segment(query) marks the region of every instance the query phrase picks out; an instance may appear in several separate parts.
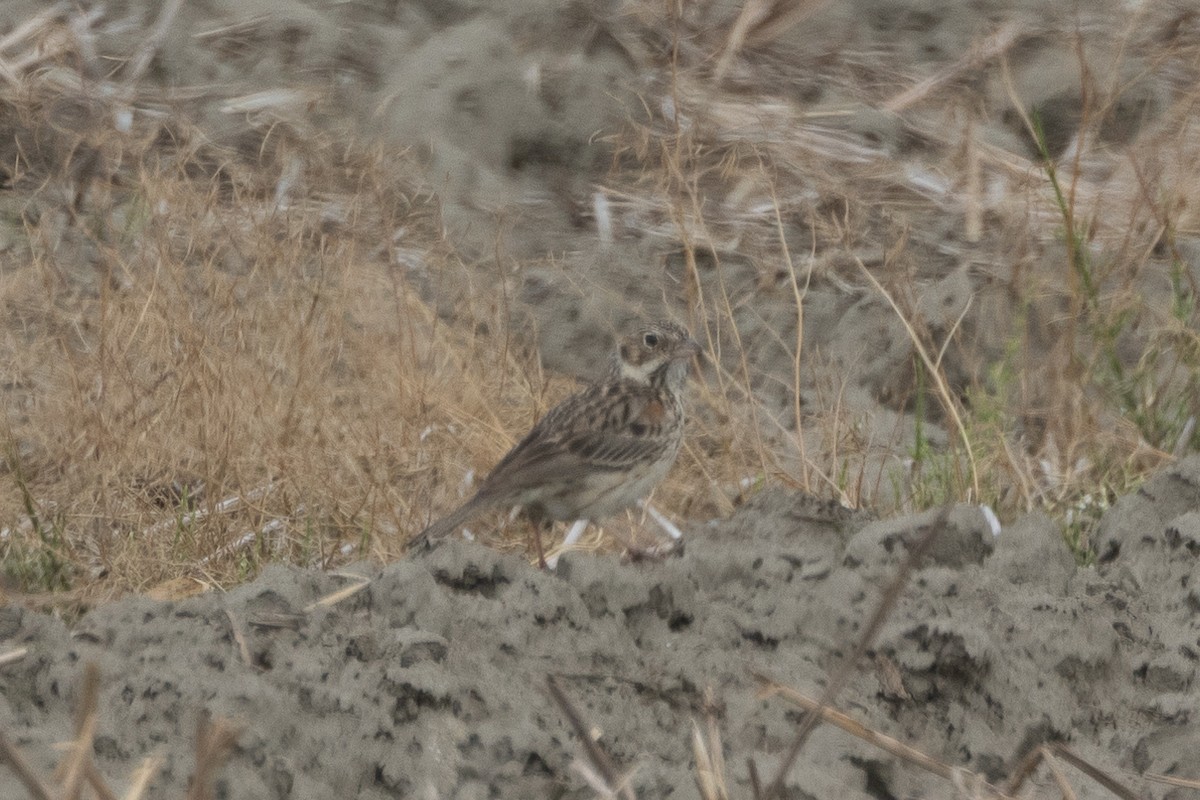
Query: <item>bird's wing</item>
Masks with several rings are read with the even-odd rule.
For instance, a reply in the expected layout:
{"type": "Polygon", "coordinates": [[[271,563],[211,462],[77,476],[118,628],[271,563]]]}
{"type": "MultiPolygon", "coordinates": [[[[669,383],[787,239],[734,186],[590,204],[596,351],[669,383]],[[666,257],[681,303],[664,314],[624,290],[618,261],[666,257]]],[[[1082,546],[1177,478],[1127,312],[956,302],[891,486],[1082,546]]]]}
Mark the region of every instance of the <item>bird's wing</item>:
{"type": "Polygon", "coordinates": [[[638,462],[654,458],[670,439],[667,421],[672,412],[656,390],[624,382],[593,385],[568,398],[549,412],[534,427],[494,468],[481,486],[480,493],[504,494],[516,487],[536,485],[585,471],[625,469],[638,462]]]}
{"type": "Polygon", "coordinates": [[[674,438],[674,431],[678,423],[673,409],[668,405],[671,401],[658,392],[647,387],[625,385],[616,402],[609,400],[598,415],[599,423],[576,431],[565,443],[566,449],[594,469],[625,469],[636,463],[655,460],[674,438]]]}
{"type": "Polygon", "coordinates": [[[589,472],[625,470],[640,462],[653,461],[674,441],[674,426],[679,423],[675,410],[667,405],[671,400],[652,388],[629,382],[608,382],[591,386],[567,398],[538,421],[527,435],[511,449],[482,482],[476,494],[464,504],[414,537],[410,546],[446,535],[459,527],[476,514],[494,506],[520,503],[523,491],[560,481],[569,481],[589,472]]]}

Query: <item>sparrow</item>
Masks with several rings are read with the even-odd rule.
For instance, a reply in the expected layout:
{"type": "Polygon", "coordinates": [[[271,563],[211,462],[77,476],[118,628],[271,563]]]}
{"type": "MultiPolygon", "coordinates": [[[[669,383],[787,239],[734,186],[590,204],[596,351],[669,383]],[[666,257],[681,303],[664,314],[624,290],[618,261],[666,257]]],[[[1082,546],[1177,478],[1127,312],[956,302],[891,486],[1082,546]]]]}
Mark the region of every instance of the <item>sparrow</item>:
{"type": "Polygon", "coordinates": [[[635,505],[664,479],[676,459],[683,438],[685,416],[682,398],[692,360],[702,349],[684,327],[666,320],[645,325],[619,341],[604,378],[562,401],[539,420],[484,478],[475,494],[458,508],[428,526],[409,541],[410,549],[453,533],[477,515],[491,509],[521,507],[533,523],[539,559],[543,563],[538,528],[547,521],[598,521],[635,505]]]}

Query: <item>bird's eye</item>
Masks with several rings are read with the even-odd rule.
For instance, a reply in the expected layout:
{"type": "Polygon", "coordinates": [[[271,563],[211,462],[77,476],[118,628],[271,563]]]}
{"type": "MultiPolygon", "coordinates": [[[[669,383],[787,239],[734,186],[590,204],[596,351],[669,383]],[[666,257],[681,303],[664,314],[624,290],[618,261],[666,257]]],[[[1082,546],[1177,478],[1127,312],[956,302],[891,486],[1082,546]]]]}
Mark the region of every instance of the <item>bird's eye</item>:
{"type": "Polygon", "coordinates": [[[656,347],[659,343],[659,335],[653,332],[648,332],[644,334],[643,343],[650,348],[656,347]]]}

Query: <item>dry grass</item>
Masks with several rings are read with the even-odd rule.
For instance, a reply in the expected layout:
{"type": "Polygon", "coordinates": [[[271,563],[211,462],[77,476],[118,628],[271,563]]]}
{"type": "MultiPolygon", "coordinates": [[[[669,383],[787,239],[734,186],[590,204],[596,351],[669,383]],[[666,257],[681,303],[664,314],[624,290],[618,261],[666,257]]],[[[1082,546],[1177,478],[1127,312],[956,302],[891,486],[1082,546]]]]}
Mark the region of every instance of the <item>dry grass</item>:
{"type": "MultiPolygon", "coordinates": [[[[1194,184],[1182,168],[1200,154],[1193,118],[1195,43],[1162,37],[1166,20],[1129,19],[1121,51],[1144,53],[1169,102],[1156,123],[1119,151],[1094,132],[1129,87],[1079,66],[1089,104],[1079,135],[1049,174],[1044,163],[989,145],[978,133],[988,112],[971,104],[979,69],[1001,67],[1010,49],[1029,35],[1074,35],[1007,24],[981,37],[977,49],[937,74],[909,77],[883,54],[844,50],[820,63],[790,64],[772,48],[812,4],[753,4],[741,18],[715,26],[708,5],[631,5],[621,36],[658,79],[643,116],[613,142],[617,163],[642,165],[613,172],[596,216],[680,251],[687,318],[714,358],[696,395],[696,420],[678,467],[655,501],[681,517],[723,514],[767,481],[779,481],[850,504],[916,509],[953,498],[988,502],[1005,514],[1041,506],[1057,513],[1081,535],[1111,491],[1123,491],[1170,457],[1196,449],[1196,290],[1175,243],[1196,230],[1194,184]],[[815,286],[889,302],[911,342],[911,359],[884,407],[916,416],[868,420],[847,405],[848,367],[828,364],[804,339],[806,299],[815,286]],[[885,110],[919,147],[903,153],[850,135],[779,90],[817,67],[857,108],[885,110]],[[921,292],[957,263],[969,271],[979,291],[943,320],[930,315],[921,292]],[[756,269],[752,287],[726,282],[721,264],[735,254],[756,269]],[[769,332],[743,337],[746,319],[762,321],[769,332]],[[776,325],[766,309],[784,309],[790,327],[776,325]]],[[[349,140],[325,120],[321,91],[263,91],[227,102],[236,132],[217,140],[138,88],[175,5],[167,5],[141,51],[119,74],[104,78],[82,27],[56,12],[35,18],[0,41],[5,166],[11,185],[0,210],[0,360],[7,410],[0,426],[0,540],[6,572],[28,589],[77,587],[88,597],[159,587],[228,585],[272,558],[323,567],[358,558],[395,559],[408,536],[462,495],[466,474],[488,468],[572,382],[542,375],[527,341],[510,334],[511,308],[480,285],[453,314],[476,324],[447,326],[429,305],[437,287],[470,280],[441,229],[437,204],[397,149],[349,140]]],[[[516,549],[523,535],[516,529],[489,541],[516,549]]]]}
{"type": "Polygon", "coordinates": [[[632,160],[657,167],[614,190],[614,213],[636,218],[645,235],[682,243],[692,275],[693,316],[705,321],[730,373],[718,377],[715,403],[740,408],[757,354],[731,321],[751,319],[774,298],[793,294],[797,322],[804,322],[804,300],[817,285],[850,296],[874,295],[912,342],[907,374],[882,405],[916,412],[917,427],[876,428],[842,408],[842,389],[799,334],[778,344],[794,362],[788,388],[795,406],[790,416],[753,408],[763,467],[771,477],[854,504],[916,509],[950,499],[988,502],[1006,515],[1039,507],[1060,515],[1072,536],[1083,536],[1112,494],[1126,491],[1168,460],[1196,449],[1196,277],[1178,243],[1195,236],[1197,198],[1191,167],[1197,155],[1195,75],[1200,51],[1188,16],[1152,15],[1141,7],[1103,25],[1068,17],[1039,24],[1007,22],[981,34],[973,50],[937,73],[909,79],[910,65],[889,52],[797,51],[776,33],[763,33],[742,60],[729,58],[759,21],[806,14],[806,3],[748,3],[740,16],[716,26],[711,6],[639,5],[641,23],[653,31],[662,102],[648,97],[646,119],[622,143],[632,160]],[[1074,138],[1051,154],[1009,75],[1009,51],[1030,37],[1050,37],[1076,52],[1081,118],[1074,138]],[[848,135],[826,111],[810,113],[787,92],[815,76],[847,100],[845,114],[896,125],[902,137],[848,135]],[[712,261],[749,260],[760,270],[757,290],[736,294],[720,281],[704,283],[694,267],[698,256],[712,261]],[[1107,132],[1116,108],[1144,101],[1149,85],[1163,109],[1126,144],[1114,145],[1107,132]],[[996,147],[983,136],[1010,107],[1024,115],[1027,156],[996,147]],[[939,280],[961,269],[974,288],[944,313],[924,297],[939,280]],[[987,73],[1003,75],[997,97],[979,92],[987,73]],[[1108,63],[1093,63],[1097,48],[1115,54],[1108,63]],[[820,401],[799,405],[802,390],[820,401]],[[1130,79],[1124,65],[1145,65],[1130,79]]]}
{"type": "MultiPolygon", "coordinates": [[[[458,318],[475,320],[474,328],[445,325],[428,302],[439,284],[470,280],[441,231],[436,199],[423,192],[404,151],[385,145],[341,142],[282,112],[292,94],[260,92],[237,134],[220,145],[180,115],[131,90],[98,92],[67,64],[82,56],[62,34],[63,18],[51,15],[35,19],[13,46],[26,70],[0,99],[11,113],[13,146],[5,155],[12,182],[0,255],[0,355],[9,409],[1,422],[0,537],[6,575],[22,591],[58,590],[58,600],[87,603],[129,590],[170,597],[246,580],[270,559],[324,568],[363,558],[390,560],[401,556],[409,536],[461,499],[470,477],[494,464],[539,415],[574,387],[573,380],[543,375],[528,341],[508,335],[508,310],[487,291],[468,292],[458,318]],[[138,107],[131,130],[112,130],[128,103],[138,107]]],[[[697,439],[676,478],[661,494],[666,507],[692,513],[727,513],[730,501],[706,488],[745,470],[709,467],[707,455],[734,447],[729,433],[697,439]]],[[[522,526],[494,532],[487,519],[476,526],[494,546],[524,548],[522,526]]],[[[228,103],[240,115],[251,100],[228,103]]]]}
{"type": "MultiPolygon", "coordinates": [[[[6,247],[0,258],[0,296],[5,320],[0,346],[8,402],[0,433],[5,458],[0,500],[5,570],[29,589],[83,587],[92,595],[149,588],[185,576],[200,585],[223,585],[250,577],[264,558],[321,566],[363,557],[394,559],[433,509],[453,502],[464,472],[492,462],[547,401],[548,388],[530,356],[503,338],[448,329],[413,288],[451,273],[457,262],[440,234],[435,204],[409,179],[404,153],[381,147],[347,146],[275,120],[246,130],[243,149],[218,146],[179,118],[138,114],[138,128],[117,134],[107,122],[118,108],[97,106],[49,78],[65,74],[52,69],[25,79],[2,99],[17,116],[13,150],[6,154],[13,187],[4,216],[6,247]]],[[[475,318],[497,330],[499,309],[472,308],[475,318]]]]}
{"type": "Polygon", "coordinates": [[[89,200],[80,216],[42,199],[39,223],[26,225],[29,250],[10,252],[3,278],[5,313],[19,323],[5,331],[6,379],[24,398],[5,431],[10,479],[3,483],[4,519],[15,519],[24,505],[28,521],[10,532],[9,548],[28,550],[28,561],[62,560],[76,578],[84,565],[117,585],[143,588],[184,572],[219,583],[245,576],[264,555],[328,565],[346,543],[362,554],[393,555],[431,500],[433,477],[449,470],[464,417],[485,421],[497,413],[486,393],[502,390],[484,368],[488,344],[456,340],[412,293],[404,259],[438,259],[429,209],[385,186],[389,172],[378,168],[381,154],[340,152],[318,144],[302,154],[308,166],[339,164],[307,179],[322,190],[285,207],[254,181],[275,169],[267,164],[248,179],[225,167],[198,178],[187,173],[195,158],[186,154],[174,168],[145,164],[153,150],[122,152],[121,186],[89,200]],[[437,403],[449,374],[473,374],[477,391],[454,387],[460,402],[448,410],[437,403]],[[39,242],[52,216],[62,216],[63,241],[39,242]],[[219,560],[211,557],[248,533],[255,541],[219,560]],[[403,227],[420,248],[394,238],[403,227]],[[236,497],[241,501],[224,513],[218,506],[236,497]]]}

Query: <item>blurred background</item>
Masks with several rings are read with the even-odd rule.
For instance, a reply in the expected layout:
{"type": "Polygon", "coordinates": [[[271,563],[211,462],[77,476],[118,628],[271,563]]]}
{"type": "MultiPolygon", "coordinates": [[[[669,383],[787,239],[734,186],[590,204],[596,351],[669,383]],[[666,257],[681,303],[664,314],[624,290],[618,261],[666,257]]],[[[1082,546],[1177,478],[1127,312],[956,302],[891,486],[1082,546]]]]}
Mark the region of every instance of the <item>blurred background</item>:
{"type": "MultiPolygon", "coordinates": [[[[247,579],[270,559],[317,566],[402,555],[406,539],[458,500],[552,402],[602,370],[615,332],[641,318],[668,315],[688,324],[709,355],[694,384],[686,451],[655,503],[681,522],[725,516],[765,486],[784,485],[840,507],[912,512],[954,499],[990,505],[1003,520],[1033,508],[1051,513],[1081,561],[1090,559],[1089,533],[1112,497],[1197,444],[1197,88],[1200,18],[1188,3],[887,0],[702,2],[425,2],[421,0],[47,3],[0,2],[0,363],[0,543],[8,582],[24,591],[71,590],[93,599],[132,589],[174,596],[247,579]]],[[[523,534],[481,527],[480,536],[501,548],[524,548],[523,534]]]]}

